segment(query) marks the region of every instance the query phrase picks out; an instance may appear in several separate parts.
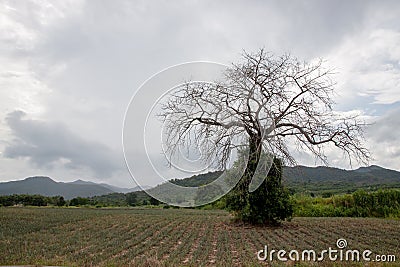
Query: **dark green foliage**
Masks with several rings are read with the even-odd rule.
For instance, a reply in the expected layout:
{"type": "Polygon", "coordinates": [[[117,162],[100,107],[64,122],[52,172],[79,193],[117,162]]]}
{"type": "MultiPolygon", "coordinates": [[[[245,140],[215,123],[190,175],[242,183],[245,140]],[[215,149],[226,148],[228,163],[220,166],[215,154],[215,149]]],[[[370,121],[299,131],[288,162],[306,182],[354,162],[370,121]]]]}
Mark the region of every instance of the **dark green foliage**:
{"type": "Polygon", "coordinates": [[[116,206],[127,206],[126,195],[122,193],[112,193],[110,194],[98,196],[90,197],[90,203],[91,205],[95,205],[99,207],[116,206]]]}
{"type": "Polygon", "coordinates": [[[281,180],[282,180],[282,165],[281,160],[275,158],[272,166],[268,174],[260,186],[254,191],[250,193],[248,191],[247,183],[245,183],[246,187],[240,186],[241,180],[238,185],[226,198],[226,204],[228,209],[234,212],[236,219],[253,224],[270,224],[275,225],[284,220],[291,218],[293,211],[293,206],[290,197],[289,191],[283,187],[281,180]],[[243,189],[247,191],[247,193],[243,193],[243,189]]]}
{"type": "Polygon", "coordinates": [[[213,172],[209,172],[204,174],[195,175],[191,177],[183,179],[171,179],[170,182],[174,184],[186,187],[194,187],[203,186],[209,184],[218,178],[222,173],[221,171],[217,171],[213,172]]]}
{"type": "Polygon", "coordinates": [[[0,196],[0,206],[11,206],[16,204],[14,200],[14,197],[12,196],[0,196]]]}
{"type": "Polygon", "coordinates": [[[325,192],[320,195],[324,198],[328,198],[334,195],[332,194],[334,193],[329,192],[325,192]]]}
{"type": "Polygon", "coordinates": [[[22,201],[23,205],[41,206],[46,206],[47,204],[46,197],[45,197],[38,195],[26,195],[22,201]]]}
{"type": "Polygon", "coordinates": [[[142,191],[135,191],[137,192],[126,193],[128,194],[118,193],[113,193],[105,195],[90,197],[89,198],[79,197],[74,198],[68,201],[65,200],[63,196],[54,196],[50,197],[39,195],[10,195],[0,196],[0,206],[12,206],[16,205],[33,206],[45,206],[49,205],[54,206],[64,206],[67,204],[70,206],[78,206],[89,205],[99,207],[108,207],[112,206],[116,207],[125,206],[147,205],[150,203],[153,205],[157,205],[159,204],[158,200],[154,199],[152,200],[150,196],[146,192],[142,191]]]}
{"type": "Polygon", "coordinates": [[[291,218],[293,211],[293,206],[290,200],[289,191],[283,187],[281,182],[282,176],[282,167],[280,159],[275,159],[274,163],[267,177],[258,189],[249,194],[248,216],[247,220],[252,223],[259,224],[269,223],[276,224],[286,219],[291,218]]]}
{"type": "Polygon", "coordinates": [[[77,206],[88,205],[90,200],[87,198],[78,197],[71,199],[69,203],[70,206],[77,206]]]}
{"type": "Polygon", "coordinates": [[[57,201],[56,204],[58,206],[64,206],[66,204],[66,200],[65,202],[64,197],[60,196],[57,201]]]}
{"type": "Polygon", "coordinates": [[[152,197],[151,197],[149,201],[150,204],[153,205],[158,205],[162,203],[158,200],[152,197]]]}
{"type": "Polygon", "coordinates": [[[142,205],[143,203],[147,203],[143,205],[147,205],[150,200],[151,196],[149,195],[144,191],[133,191],[135,192],[127,193],[128,194],[134,194],[136,197],[136,205],[142,205]]]}
{"type": "Polygon", "coordinates": [[[88,205],[95,205],[99,207],[107,207],[130,206],[136,206],[147,205],[150,203],[151,197],[144,191],[134,191],[126,194],[122,193],[113,193],[105,195],[90,197],[88,205]]]}
{"type": "Polygon", "coordinates": [[[126,198],[126,201],[129,206],[135,206],[139,204],[137,199],[137,195],[133,192],[125,194],[126,198]]]}
{"type": "Polygon", "coordinates": [[[13,195],[0,196],[0,206],[11,206],[15,205],[34,206],[39,206],[56,205],[60,204],[59,202],[61,197],[60,196],[48,197],[40,195],[26,195],[24,194],[18,195],[15,194],[13,195]]]}

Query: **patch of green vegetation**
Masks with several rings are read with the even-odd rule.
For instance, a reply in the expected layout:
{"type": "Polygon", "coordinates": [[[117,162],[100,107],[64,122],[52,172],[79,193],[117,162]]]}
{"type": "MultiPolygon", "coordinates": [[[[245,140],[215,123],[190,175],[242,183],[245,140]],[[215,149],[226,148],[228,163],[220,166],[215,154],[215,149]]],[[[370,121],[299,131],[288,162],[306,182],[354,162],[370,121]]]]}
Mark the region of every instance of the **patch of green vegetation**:
{"type": "Polygon", "coordinates": [[[217,171],[213,172],[209,172],[204,174],[195,175],[188,178],[180,179],[171,179],[170,182],[177,185],[187,187],[196,187],[203,186],[209,184],[218,178],[222,173],[221,171],[217,171]]]}
{"type": "Polygon", "coordinates": [[[28,195],[24,194],[20,195],[15,194],[11,195],[0,196],[0,206],[14,206],[18,205],[29,206],[85,206],[108,207],[140,206],[147,205],[157,205],[160,203],[143,191],[138,191],[125,194],[121,193],[112,193],[105,195],[89,197],[76,197],[66,201],[62,196],[49,197],[40,195],[28,195]]]}
{"type": "Polygon", "coordinates": [[[294,214],[295,216],[306,217],[371,217],[394,218],[400,218],[400,190],[392,189],[388,190],[380,190],[373,192],[367,192],[363,190],[358,190],[352,194],[334,195],[327,197],[315,197],[299,195],[293,197],[295,205],[294,214]]]}

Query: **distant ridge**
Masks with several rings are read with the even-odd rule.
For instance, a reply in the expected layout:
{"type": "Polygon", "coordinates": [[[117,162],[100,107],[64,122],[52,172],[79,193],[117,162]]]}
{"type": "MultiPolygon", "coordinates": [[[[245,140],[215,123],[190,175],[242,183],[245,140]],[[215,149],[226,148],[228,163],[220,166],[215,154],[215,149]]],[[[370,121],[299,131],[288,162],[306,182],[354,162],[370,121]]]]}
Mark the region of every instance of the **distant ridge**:
{"type": "Polygon", "coordinates": [[[46,196],[53,196],[60,195],[67,199],[70,199],[76,197],[85,197],[98,196],[117,192],[118,193],[124,193],[142,190],[138,187],[132,188],[122,188],[105,184],[99,184],[89,181],[77,180],[73,182],[57,182],[48,177],[42,176],[35,176],[33,177],[29,177],[22,180],[6,182],[0,183],[0,195],[25,194],[38,194],[46,196]]]}
{"type": "MultiPolygon", "coordinates": [[[[351,192],[361,188],[364,189],[374,189],[392,187],[400,188],[400,172],[374,165],[367,167],[362,167],[355,170],[346,170],[337,168],[321,166],[317,167],[296,166],[292,167],[284,167],[283,178],[283,183],[295,192],[313,192],[320,193],[325,192],[342,193],[351,192]]],[[[83,197],[87,197],[104,195],[112,193],[124,193],[143,190],[139,187],[129,188],[122,188],[102,183],[100,184],[88,181],[78,180],[69,183],[57,182],[48,177],[40,176],[34,176],[22,180],[0,183],[0,195],[23,194],[38,194],[46,196],[51,196],[60,195],[67,199],[70,199],[78,196],[83,197]]],[[[210,173],[201,174],[182,179],[173,179],[172,182],[178,185],[191,187],[196,186],[201,186],[209,183],[219,177],[220,172],[208,172],[210,173]]],[[[145,186],[144,189],[148,189],[151,187],[145,186]]],[[[154,188],[162,187],[164,185],[160,185],[154,188]]]]}
{"type": "Polygon", "coordinates": [[[347,170],[336,168],[322,166],[316,167],[297,166],[293,167],[285,167],[283,177],[289,184],[299,182],[332,182],[353,183],[356,185],[364,185],[387,184],[395,184],[400,183],[400,172],[394,170],[386,169],[379,166],[374,165],[367,167],[361,167],[355,170],[347,170]]]}
{"type": "MultiPolygon", "coordinates": [[[[355,170],[347,170],[331,167],[322,166],[314,167],[299,166],[290,167],[284,167],[283,174],[283,183],[294,192],[308,192],[321,193],[325,192],[338,193],[343,193],[352,192],[358,189],[362,189],[373,190],[381,188],[400,188],[400,172],[393,170],[387,169],[374,165],[367,167],[362,167],[355,170]]],[[[171,182],[181,186],[193,187],[194,186],[201,186],[209,183],[218,178],[221,172],[209,172],[209,173],[197,175],[183,179],[173,179],[171,182]]]]}
{"type": "Polygon", "coordinates": [[[297,166],[293,167],[285,167],[283,175],[284,182],[288,188],[297,193],[312,193],[321,194],[326,193],[330,194],[345,193],[350,193],[359,189],[370,190],[374,190],[386,188],[400,188],[400,172],[375,165],[367,167],[361,167],[355,170],[347,170],[336,168],[322,166],[316,167],[297,166]]]}

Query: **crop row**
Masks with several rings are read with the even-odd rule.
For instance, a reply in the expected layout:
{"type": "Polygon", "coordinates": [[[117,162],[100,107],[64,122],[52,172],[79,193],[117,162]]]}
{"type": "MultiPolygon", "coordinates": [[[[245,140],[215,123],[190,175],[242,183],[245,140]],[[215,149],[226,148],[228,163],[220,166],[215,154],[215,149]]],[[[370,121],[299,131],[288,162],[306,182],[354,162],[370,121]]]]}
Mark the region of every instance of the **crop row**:
{"type": "MultiPolygon", "coordinates": [[[[272,249],[298,250],[311,249],[318,251],[331,247],[336,248],[336,239],[343,238],[347,240],[350,249],[368,249],[380,254],[395,254],[400,261],[400,222],[395,220],[358,218],[296,218],[280,227],[252,227],[231,222],[229,214],[222,211],[208,211],[185,209],[78,209],[56,208],[0,208],[0,265],[29,265],[107,266],[262,266],[269,263],[257,260],[257,251],[263,249],[265,244],[272,249]]],[[[271,265],[277,265],[276,261],[271,265]]]]}

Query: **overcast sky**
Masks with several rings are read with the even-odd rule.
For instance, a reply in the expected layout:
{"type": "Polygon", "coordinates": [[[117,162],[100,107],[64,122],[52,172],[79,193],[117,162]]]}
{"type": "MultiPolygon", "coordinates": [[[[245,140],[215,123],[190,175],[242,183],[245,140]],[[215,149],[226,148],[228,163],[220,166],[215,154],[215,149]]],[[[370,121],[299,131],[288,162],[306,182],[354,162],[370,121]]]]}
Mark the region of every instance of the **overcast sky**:
{"type": "MultiPolygon", "coordinates": [[[[169,66],[188,61],[204,60],[228,64],[239,60],[242,50],[255,51],[262,47],[276,54],[288,52],[303,60],[326,59],[326,64],[336,69],[336,112],[358,112],[374,123],[367,131],[367,143],[375,159],[371,163],[400,171],[400,1],[157,1],[0,1],[0,181],[16,180],[35,175],[47,175],[58,181],[69,181],[80,179],[131,187],[135,186],[129,175],[124,162],[121,137],[124,114],[131,97],[140,85],[152,75],[169,66]]],[[[341,159],[342,154],[329,153],[331,166],[349,168],[348,164],[341,159]]],[[[299,163],[313,166],[314,160],[301,156],[299,163]]]]}

